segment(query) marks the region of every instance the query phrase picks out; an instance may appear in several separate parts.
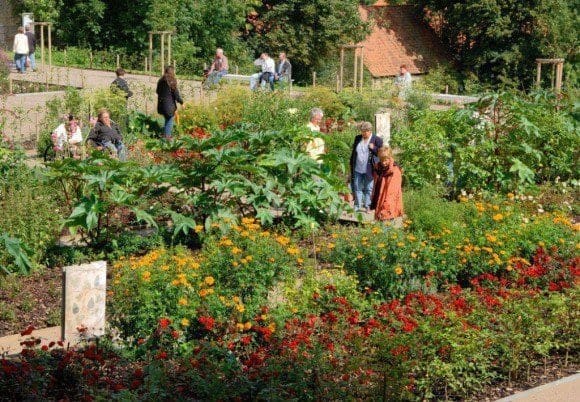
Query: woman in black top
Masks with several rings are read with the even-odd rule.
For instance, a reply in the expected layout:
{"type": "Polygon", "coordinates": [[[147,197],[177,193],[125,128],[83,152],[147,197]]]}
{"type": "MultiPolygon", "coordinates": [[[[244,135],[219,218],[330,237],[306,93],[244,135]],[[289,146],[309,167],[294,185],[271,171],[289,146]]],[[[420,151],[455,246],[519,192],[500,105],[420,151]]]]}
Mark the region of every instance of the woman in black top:
{"type": "Polygon", "coordinates": [[[183,105],[183,101],[177,88],[177,82],[174,69],[172,66],[166,66],[164,75],[163,75],[158,82],[156,92],[158,96],[158,104],[157,109],[158,113],[164,116],[165,120],[164,130],[163,133],[166,138],[171,138],[172,128],[173,128],[175,113],[177,108],[176,101],[183,105]]]}
{"type": "Polygon", "coordinates": [[[107,109],[100,109],[98,113],[98,120],[88,135],[87,139],[93,142],[97,146],[107,148],[122,161],[126,161],[126,152],[125,147],[122,141],[122,135],[119,126],[110,119],[110,115],[107,109]]]}

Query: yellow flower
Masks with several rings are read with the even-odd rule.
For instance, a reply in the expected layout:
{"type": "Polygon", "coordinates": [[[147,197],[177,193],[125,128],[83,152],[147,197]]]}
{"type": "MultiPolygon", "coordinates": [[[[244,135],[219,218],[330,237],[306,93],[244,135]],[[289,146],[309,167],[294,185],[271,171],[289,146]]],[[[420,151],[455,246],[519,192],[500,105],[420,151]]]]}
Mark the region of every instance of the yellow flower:
{"type": "Polygon", "coordinates": [[[268,327],[271,330],[269,331],[275,332],[276,328],[276,324],[273,322],[269,324],[268,327]]]}
{"type": "Polygon", "coordinates": [[[297,260],[296,260],[298,264],[303,264],[304,260],[301,258],[297,258],[297,260]]]}
{"type": "Polygon", "coordinates": [[[499,213],[498,213],[494,215],[493,215],[492,219],[497,222],[498,222],[504,219],[504,218],[503,214],[499,213]]]}
{"type": "Polygon", "coordinates": [[[333,243],[328,243],[327,247],[328,249],[332,249],[335,248],[335,244],[333,243]]]}
{"type": "Polygon", "coordinates": [[[243,332],[244,330],[244,324],[242,323],[237,323],[236,326],[236,330],[237,328],[238,332],[243,332]]]}
{"type": "Polygon", "coordinates": [[[411,256],[413,259],[417,258],[417,254],[415,252],[411,252],[411,256]]]}
{"type": "Polygon", "coordinates": [[[253,256],[249,255],[245,257],[248,262],[251,262],[253,260],[253,256]]]}
{"type": "Polygon", "coordinates": [[[232,264],[232,266],[236,267],[240,265],[239,264],[237,261],[233,261],[232,264]]]}
{"type": "Polygon", "coordinates": [[[180,298],[178,302],[178,303],[180,306],[184,306],[188,305],[188,300],[185,298],[180,298]]]}
{"type": "Polygon", "coordinates": [[[416,238],[414,235],[410,234],[407,237],[407,238],[409,241],[413,241],[417,239],[416,238]]]}
{"type": "Polygon", "coordinates": [[[183,318],[181,321],[181,325],[185,327],[188,327],[190,325],[190,321],[186,318],[183,318]]]}
{"type": "Polygon", "coordinates": [[[379,228],[375,226],[375,227],[372,228],[372,232],[373,234],[377,234],[381,231],[380,230],[379,228]]]}
{"type": "Polygon", "coordinates": [[[489,242],[493,243],[497,241],[497,240],[496,236],[490,234],[486,234],[486,238],[489,242]]]}
{"type": "Polygon", "coordinates": [[[196,233],[200,233],[203,232],[204,228],[202,225],[196,225],[195,227],[195,231],[196,233]]]}
{"type": "Polygon", "coordinates": [[[379,243],[377,246],[377,248],[384,248],[385,246],[385,244],[383,243],[379,243]]]}
{"type": "Polygon", "coordinates": [[[289,238],[281,235],[277,236],[276,237],[276,241],[280,244],[284,246],[288,244],[289,244],[290,240],[289,238]]]}
{"type": "Polygon", "coordinates": [[[356,258],[358,259],[362,259],[363,257],[363,255],[359,254],[359,256],[358,254],[356,258]]]}
{"type": "Polygon", "coordinates": [[[190,265],[189,265],[191,269],[198,269],[200,268],[200,264],[197,262],[191,262],[190,265]]]}
{"type": "Polygon", "coordinates": [[[267,260],[271,263],[274,263],[275,261],[275,259],[271,257],[267,260]]]}
{"type": "Polygon", "coordinates": [[[151,275],[152,274],[148,271],[144,271],[142,275],[142,279],[147,282],[150,281],[151,275]]]}
{"type": "Polygon", "coordinates": [[[404,242],[399,242],[395,245],[397,245],[397,247],[403,247],[404,246],[404,242]]]}
{"type": "Polygon", "coordinates": [[[244,330],[249,330],[253,327],[252,326],[251,322],[247,321],[249,322],[244,323],[244,330]]]}
{"type": "Polygon", "coordinates": [[[168,271],[170,267],[167,265],[162,265],[161,268],[161,270],[166,271],[168,271]]]}
{"type": "Polygon", "coordinates": [[[234,296],[232,299],[233,302],[237,304],[238,303],[240,303],[240,298],[238,296],[234,296]]]}
{"type": "Polygon", "coordinates": [[[293,247],[290,247],[286,250],[288,254],[293,255],[298,255],[299,253],[299,249],[295,246],[291,246],[293,247]]]}
{"type": "Polygon", "coordinates": [[[238,312],[242,313],[246,310],[245,309],[244,305],[240,304],[239,304],[235,306],[237,307],[236,308],[238,312]]]}
{"type": "Polygon", "coordinates": [[[507,195],[508,199],[513,200],[515,196],[513,193],[508,193],[507,195]]]}
{"type": "Polygon", "coordinates": [[[171,280],[173,281],[171,282],[173,286],[179,286],[180,282],[178,279],[173,279],[175,280],[171,280]]]}
{"type": "Polygon", "coordinates": [[[396,266],[394,270],[395,274],[397,275],[401,275],[403,272],[403,268],[400,266],[396,266]]]}
{"type": "Polygon", "coordinates": [[[233,247],[231,251],[233,255],[234,254],[235,255],[241,253],[242,251],[241,249],[237,247],[233,247]]]}

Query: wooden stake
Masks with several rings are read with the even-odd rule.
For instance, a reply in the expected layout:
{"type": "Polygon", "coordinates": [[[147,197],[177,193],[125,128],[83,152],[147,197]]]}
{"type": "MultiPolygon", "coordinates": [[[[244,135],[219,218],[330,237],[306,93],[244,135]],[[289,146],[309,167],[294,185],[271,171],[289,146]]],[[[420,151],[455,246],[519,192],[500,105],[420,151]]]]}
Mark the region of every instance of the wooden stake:
{"type": "Polygon", "coordinates": [[[564,63],[560,62],[556,65],[556,76],[555,89],[555,93],[558,94],[561,92],[562,83],[563,69],[563,64],[564,63]]]}
{"type": "Polygon", "coordinates": [[[358,61],[357,49],[356,47],[354,50],[354,64],[353,71],[354,69],[353,80],[353,87],[356,91],[357,87],[358,69],[357,63],[358,61]]]}
{"type": "Polygon", "coordinates": [[[152,72],[153,60],[153,35],[150,31],[149,33],[149,62],[148,64],[149,72],[152,72]]]}
{"type": "Polygon", "coordinates": [[[365,49],[366,48],[362,47],[360,49],[360,77],[359,81],[360,89],[362,92],[363,76],[363,72],[365,68],[363,63],[365,58],[364,53],[365,49]]]}
{"type": "Polygon", "coordinates": [[[338,90],[342,90],[344,86],[344,80],[343,82],[344,76],[344,48],[341,47],[340,58],[340,89],[338,90]]]}
{"type": "Polygon", "coordinates": [[[312,75],[313,84],[311,85],[314,87],[316,87],[316,72],[313,72],[312,75]]]}
{"type": "Polygon", "coordinates": [[[541,84],[541,63],[539,62],[537,62],[537,66],[536,83],[536,87],[539,88],[540,88],[541,84]]]}
{"type": "Polygon", "coordinates": [[[165,65],[165,34],[163,33],[160,34],[161,38],[161,74],[163,74],[165,65]]]}
{"type": "Polygon", "coordinates": [[[49,24],[47,25],[48,33],[48,54],[49,64],[49,68],[52,68],[52,50],[51,31],[51,24],[49,24]]]}
{"type": "Polygon", "coordinates": [[[41,63],[44,69],[45,65],[45,55],[44,42],[44,26],[42,25],[40,25],[41,29],[41,63]]]}
{"type": "Polygon", "coordinates": [[[117,69],[120,68],[120,57],[118,53],[116,56],[116,67],[117,69]]]}

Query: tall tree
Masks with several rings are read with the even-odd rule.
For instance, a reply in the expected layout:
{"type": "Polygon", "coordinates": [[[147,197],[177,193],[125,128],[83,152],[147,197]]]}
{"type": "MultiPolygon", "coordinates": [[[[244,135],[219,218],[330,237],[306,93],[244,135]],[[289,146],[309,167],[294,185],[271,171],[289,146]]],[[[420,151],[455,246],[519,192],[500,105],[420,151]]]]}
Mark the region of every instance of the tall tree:
{"type": "Polygon", "coordinates": [[[524,2],[520,0],[464,0],[460,1],[438,0],[418,0],[414,2],[428,10],[427,14],[432,21],[436,20],[442,37],[453,51],[457,54],[460,67],[476,72],[480,78],[493,83],[508,82],[530,86],[533,76],[534,59],[540,57],[564,57],[572,60],[578,55],[579,25],[578,12],[580,4],[578,0],[530,0],[524,2]]]}
{"type": "Polygon", "coordinates": [[[303,80],[309,77],[310,73],[323,65],[329,57],[336,55],[340,44],[356,43],[365,37],[368,32],[368,27],[360,18],[358,10],[359,1],[353,0],[264,0],[261,6],[256,8],[255,14],[251,14],[248,19],[249,25],[247,35],[249,43],[256,55],[264,51],[274,53],[285,51],[291,59],[293,64],[293,74],[298,80],[303,80]]]}

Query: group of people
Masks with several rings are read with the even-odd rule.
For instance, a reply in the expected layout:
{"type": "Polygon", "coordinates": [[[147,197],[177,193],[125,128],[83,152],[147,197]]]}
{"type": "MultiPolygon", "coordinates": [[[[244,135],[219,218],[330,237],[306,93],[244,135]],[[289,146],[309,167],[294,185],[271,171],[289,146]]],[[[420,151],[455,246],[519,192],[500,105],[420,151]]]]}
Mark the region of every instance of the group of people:
{"type": "MultiPolygon", "coordinates": [[[[375,219],[382,221],[391,220],[403,216],[402,187],[402,170],[394,160],[391,148],[384,146],[382,138],[372,133],[373,128],[371,122],[362,122],[359,126],[360,133],[355,137],[350,158],[350,187],[352,191],[354,200],[354,207],[356,211],[367,213],[374,209],[375,219]]],[[[320,132],[320,127],[323,117],[323,111],[319,108],[313,108],[310,113],[310,120],[307,126],[315,136],[305,145],[305,150],[313,160],[322,165],[322,156],[325,152],[325,144],[323,139],[315,134],[320,132]]]]}
{"type": "MultiPolygon", "coordinates": [[[[292,66],[285,52],[280,52],[278,64],[270,57],[268,53],[264,52],[254,61],[254,65],[260,69],[260,71],[250,76],[250,89],[254,90],[260,87],[264,87],[268,85],[273,91],[275,82],[290,82],[292,73],[292,66]]],[[[206,76],[205,87],[207,88],[218,83],[222,77],[228,74],[229,68],[228,58],[224,54],[223,49],[218,48],[210,68],[204,72],[206,76]]]]}
{"type": "Polygon", "coordinates": [[[271,90],[274,90],[274,84],[276,81],[287,82],[291,81],[291,76],[292,66],[284,51],[279,54],[279,60],[277,64],[275,62],[267,53],[262,53],[259,58],[254,61],[255,66],[260,67],[261,71],[250,76],[250,89],[254,90],[261,86],[269,85],[271,90]]]}
{"type": "Polygon", "coordinates": [[[31,68],[32,72],[36,70],[35,56],[36,42],[36,38],[31,26],[27,25],[26,27],[19,27],[15,36],[13,44],[14,62],[18,73],[25,73],[27,66],[31,68]]]}

